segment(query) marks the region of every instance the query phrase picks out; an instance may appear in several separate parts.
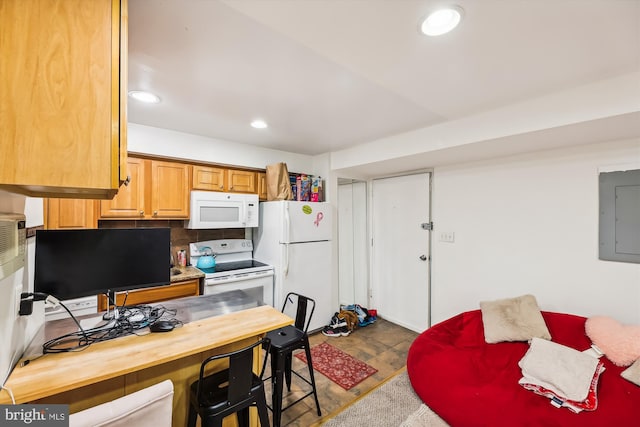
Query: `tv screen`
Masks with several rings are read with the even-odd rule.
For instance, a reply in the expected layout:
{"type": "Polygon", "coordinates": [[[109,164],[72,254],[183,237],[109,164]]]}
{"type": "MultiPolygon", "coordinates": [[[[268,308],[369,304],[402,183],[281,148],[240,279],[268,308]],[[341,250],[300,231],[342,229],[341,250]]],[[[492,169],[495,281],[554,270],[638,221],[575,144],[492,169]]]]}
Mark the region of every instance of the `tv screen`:
{"type": "Polygon", "coordinates": [[[51,295],[61,300],[90,296],[112,291],[126,290],[170,284],[170,228],[136,228],[134,229],[88,229],[66,230],[40,230],[36,232],[36,240],[34,285],[35,291],[51,295]]]}

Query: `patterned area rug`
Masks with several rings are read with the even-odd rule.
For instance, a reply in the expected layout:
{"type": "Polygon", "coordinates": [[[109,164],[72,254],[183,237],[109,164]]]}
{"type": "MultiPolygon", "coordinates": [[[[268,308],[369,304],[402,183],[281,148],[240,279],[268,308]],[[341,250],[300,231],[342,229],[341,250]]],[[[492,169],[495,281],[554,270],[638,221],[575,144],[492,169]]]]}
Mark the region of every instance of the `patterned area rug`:
{"type": "MultiPolygon", "coordinates": [[[[325,342],[311,348],[311,356],[314,369],[322,374],[346,390],[350,389],[378,371],[376,369],[329,344],[325,342]]],[[[305,352],[300,352],[294,355],[305,363],[307,363],[305,352]]]]}

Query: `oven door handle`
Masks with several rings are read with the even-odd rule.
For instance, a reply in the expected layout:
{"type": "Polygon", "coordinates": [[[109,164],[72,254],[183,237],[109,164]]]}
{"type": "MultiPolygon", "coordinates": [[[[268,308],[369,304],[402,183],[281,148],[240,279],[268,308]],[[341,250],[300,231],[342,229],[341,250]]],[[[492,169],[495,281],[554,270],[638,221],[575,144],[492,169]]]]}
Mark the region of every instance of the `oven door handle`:
{"type": "Polygon", "coordinates": [[[261,278],[273,276],[274,274],[273,270],[261,271],[263,272],[250,273],[239,275],[227,276],[223,278],[215,279],[217,278],[205,279],[205,286],[212,286],[243,281],[248,281],[261,278]]]}

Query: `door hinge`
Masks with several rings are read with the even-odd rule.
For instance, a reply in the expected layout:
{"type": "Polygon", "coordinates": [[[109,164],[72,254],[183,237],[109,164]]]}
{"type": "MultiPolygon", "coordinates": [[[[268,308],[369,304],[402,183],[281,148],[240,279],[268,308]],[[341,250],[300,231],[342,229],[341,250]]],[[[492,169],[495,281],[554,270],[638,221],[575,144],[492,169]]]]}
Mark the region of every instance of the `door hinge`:
{"type": "Polygon", "coordinates": [[[421,224],[421,228],[425,230],[433,230],[433,222],[429,222],[427,223],[423,223],[421,224]]]}

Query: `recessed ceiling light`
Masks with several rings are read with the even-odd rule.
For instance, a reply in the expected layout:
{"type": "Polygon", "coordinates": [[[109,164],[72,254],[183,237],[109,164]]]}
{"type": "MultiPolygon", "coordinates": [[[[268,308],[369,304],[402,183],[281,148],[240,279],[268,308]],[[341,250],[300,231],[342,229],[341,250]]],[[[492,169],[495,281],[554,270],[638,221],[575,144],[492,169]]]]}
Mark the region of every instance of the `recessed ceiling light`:
{"type": "Polygon", "coordinates": [[[128,92],[128,95],[132,98],[142,102],[149,103],[158,103],[160,102],[160,98],[156,95],[152,93],[143,91],[137,91],[133,90],[128,92]]]}
{"type": "Polygon", "coordinates": [[[259,129],[264,129],[268,127],[268,125],[265,121],[260,119],[256,119],[251,122],[251,126],[254,128],[259,129]]]}
{"type": "Polygon", "coordinates": [[[463,9],[458,6],[452,6],[450,7],[436,10],[430,13],[422,22],[420,28],[421,32],[430,36],[436,36],[444,34],[454,29],[461,21],[463,13],[463,9]]]}

